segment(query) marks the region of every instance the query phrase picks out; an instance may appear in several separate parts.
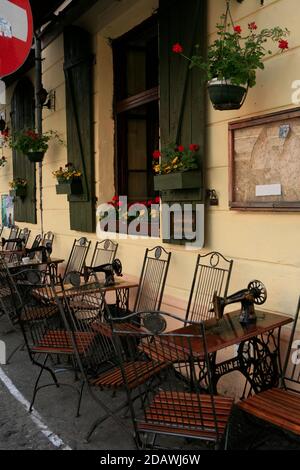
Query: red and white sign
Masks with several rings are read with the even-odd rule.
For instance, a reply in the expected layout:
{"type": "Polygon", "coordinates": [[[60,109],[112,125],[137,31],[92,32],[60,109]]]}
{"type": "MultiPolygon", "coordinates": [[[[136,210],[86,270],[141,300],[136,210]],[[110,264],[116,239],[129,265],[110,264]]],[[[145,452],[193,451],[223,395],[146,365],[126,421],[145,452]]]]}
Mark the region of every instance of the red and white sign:
{"type": "Polygon", "coordinates": [[[28,57],[32,45],[33,35],[33,22],[31,8],[29,0],[0,0],[0,78],[4,77],[13,73],[20,68],[28,57]]]}

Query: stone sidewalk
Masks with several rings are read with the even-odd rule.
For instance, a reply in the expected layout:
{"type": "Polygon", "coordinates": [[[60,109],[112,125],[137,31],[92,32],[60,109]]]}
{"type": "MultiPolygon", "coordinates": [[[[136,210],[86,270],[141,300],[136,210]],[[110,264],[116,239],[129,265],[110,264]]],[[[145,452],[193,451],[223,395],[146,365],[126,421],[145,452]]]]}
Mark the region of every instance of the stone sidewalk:
{"type": "MultiPolygon", "coordinates": [[[[127,450],[136,449],[130,434],[132,421],[128,418],[123,419],[124,425],[128,430],[128,434],[116,422],[111,419],[106,420],[94,433],[89,444],[85,440],[85,436],[92,422],[104,413],[86,391],[83,398],[81,416],[76,419],[75,414],[78,394],[71,387],[48,387],[41,390],[37,396],[35,408],[40,417],[40,421],[47,429],[46,433],[52,433],[63,442],[59,445],[53,445],[43,433],[27,410],[27,406],[23,405],[10,393],[1,380],[1,372],[5,374],[27,402],[31,400],[33,385],[39,369],[33,366],[30,362],[26,351],[18,351],[12,358],[10,364],[1,367],[0,372],[0,449],[29,449],[40,450],[65,448],[88,450],[127,450]]],[[[253,440],[261,437],[260,432],[261,428],[257,422],[246,419],[244,415],[235,410],[233,416],[231,427],[229,448],[238,449],[246,449],[251,445],[253,440]]],[[[258,449],[269,449],[300,450],[300,442],[294,442],[285,436],[268,428],[258,449]]],[[[4,340],[8,347],[8,353],[23,341],[19,333],[13,332],[8,335],[0,332],[0,339],[4,340]]],[[[113,397],[111,393],[101,393],[101,399],[105,396],[106,404],[113,409],[124,401],[125,395],[121,394],[113,397]]],[[[204,444],[195,442],[187,443],[182,440],[173,444],[178,448],[178,442],[185,450],[202,449],[208,448],[204,444]]],[[[69,372],[59,373],[59,379],[76,388],[78,384],[74,382],[74,376],[69,372]]],[[[45,374],[43,379],[45,384],[49,382],[49,377],[45,374]]]]}

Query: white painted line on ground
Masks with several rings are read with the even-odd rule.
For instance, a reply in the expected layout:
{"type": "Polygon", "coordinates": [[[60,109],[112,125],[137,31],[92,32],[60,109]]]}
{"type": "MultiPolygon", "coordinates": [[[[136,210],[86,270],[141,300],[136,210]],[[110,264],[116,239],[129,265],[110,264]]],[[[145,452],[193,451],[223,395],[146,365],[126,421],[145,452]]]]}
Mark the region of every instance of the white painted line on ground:
{"type": "MultiPolygon", "coordinates": [[[[53,445],[61,450],[72,450],[69,446],[65,444],[62,440],[45,425],[39,413],[35,409],[28,415],[41,432],[53,445]]],[[[22,394],[15,386],[12,382],[10,378],[6,374],[0,366],[0,379],[5,386],[13,397],[28,411],[30,404],[22,394]]]]}

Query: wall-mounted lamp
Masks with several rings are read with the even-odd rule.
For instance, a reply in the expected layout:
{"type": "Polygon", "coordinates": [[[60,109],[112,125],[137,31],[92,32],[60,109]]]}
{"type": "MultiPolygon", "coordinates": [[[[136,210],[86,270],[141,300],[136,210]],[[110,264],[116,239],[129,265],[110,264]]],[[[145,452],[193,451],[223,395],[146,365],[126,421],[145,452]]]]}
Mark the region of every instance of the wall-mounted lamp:
{"type": "Polygon", "coordinates": [[[217,195],[216,190],[212,189],[208,189],[206,192],[207,197],[209,201],[210,206],[218,206],[219,204],[219,200],[217,195]]]}
{"type": "Polygon", "coordinates": [[[39,101],[41,106],[44,107],[48,108],[50,110],[55,110],[55,97],[56,99],[55,91],[53,90],[49,92],[43,87],[42,87],[37,94],[39,101]]]}

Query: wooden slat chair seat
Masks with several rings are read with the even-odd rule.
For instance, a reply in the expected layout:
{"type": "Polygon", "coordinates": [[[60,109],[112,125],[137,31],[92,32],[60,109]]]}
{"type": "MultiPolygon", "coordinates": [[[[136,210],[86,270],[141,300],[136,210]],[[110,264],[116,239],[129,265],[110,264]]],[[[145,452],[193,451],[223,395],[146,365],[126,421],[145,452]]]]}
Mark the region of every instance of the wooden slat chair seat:
{"type": "MultiPolygon", "coordinates": [[[[128,388],[133,389],[140,385],[145,383],[160,372],[167,367],[168,364],[156,362],[136,361],[134,362],[129,362],[122,365],[128,388]]],[[[120,367],[117,367],[112,370],[105,373],[92,381],[91,384],[103,388],[113,389],[125,387],[124,376],[120,367]]]]}
{"type": "MultiPolygon", "coordinates": [[[[145,412],[145,420],[138,422],[137,426],[141,432],[146,431],[155,433],[188,435],[195,438],[200,437],[215,440],[217,437],[211,399],[209,396],[184,392],[162,391],[157,394],[149,407],[145,412]],[[203,413],[202,420],[198,419],[196,411],[200,400],[203,413]]],[[[214,402],[215,411],[218,424],[219,437],[224,434],[233,404],[233,398],[215,397],[214,402]]]]}
{"type": "MultiPolygon", "coordinates": [[[[66,331],[62,330],[54,330],[52,331],[48,331],[45,335],[39,342],[31,348],[33,352],[53,353],[66,354],[74,354],[74,349],[71,332],[66,331]]],[[[96,335],[92,333],[86,332],[74,332],[74,338],[79,354],[86,354],[91,348],[96,335]]]]}
{"type": "Polygon", "coordinates": [[[238,403],[238,408],[243,411],[259,419],[280,429],[294,434],[300,436],[300,343],[296,338],[297,326],[299,321],[300,303],[300,296],[299,298],[294,323],[291,333],[284,365],[281,384],[281,388],[272,388],[250,397],[238,403]]]}
{"type": "Polygon", "coordinates": [[[22,322],[32,321],[36,320],[36,321],[44,319],[53,317],[59,313],[58,307],[54,304],[45,306],[37,306],[29,307],[25,310],[21,312],[20,318],[22,322]]]}
{"type": "Polygon", "coordinates": [[[300,397],[298,394],[282,389],[271,389],[249,398],[243,402],[238,403],[240,409],[256,417],[295,434],[300,435],[300,397]]]}
{"type": "Polygon", "coordinates": [[[147,318],[142,327],[148,330],[143,334],[140,329],[127,335],[123,324],[116,326],[116,320],[112,320],[112,331],[116,346],[119,353],[120,363],[130,403],[130,407],[137,445],[143,449],[150,443],[147,438],[148,434],[155,435],[154,446],[160,435],[173,435],[213,441],[220,443],[224,436],[225,446],[227,441],[228,420],[233,406],[233,398],[214,396],[210,363],[206,345],[205,327],[204,323],[193,323],[194,333],[186,335],[181,333],[185,320],[165,312],[161,312],[156,317],[144,318],[141,312],[126,317],[124,321],[138,325],[147,318]],[[135,382],[134,394],[126,379],[127,367],[122,360],[125,349],[127,352],[126,356],[129,363],[129,355],[140,358],[133,363],[131,373],[134,378],[138,376],[136,369],[140,359],[147,358],[149,364],[162,364],[162,372],[159,376],[159,381],[146,389],[135,382]],[[193,344],[200,343],[202,352],[200,358],[207,370],[207,390],[204,394],[198,379],[199,355],[194,352],[193,344]],[[180,325],[178,330],[173,330],[176,323],[180,325]],[[140,402],[138,406],[133,405],[137,398],[140,402]],[[129,341],[126,348],[124,340],[129,341]]]}

